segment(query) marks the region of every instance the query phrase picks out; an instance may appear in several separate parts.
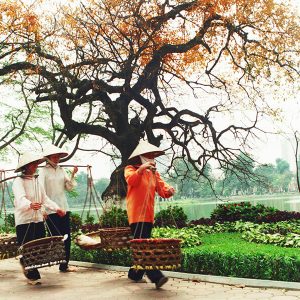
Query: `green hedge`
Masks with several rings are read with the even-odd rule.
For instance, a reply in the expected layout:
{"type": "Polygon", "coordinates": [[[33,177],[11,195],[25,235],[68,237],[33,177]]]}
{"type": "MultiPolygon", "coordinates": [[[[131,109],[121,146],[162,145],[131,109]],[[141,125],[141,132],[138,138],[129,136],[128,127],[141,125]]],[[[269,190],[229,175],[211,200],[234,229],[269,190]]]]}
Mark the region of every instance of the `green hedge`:
{"type": "Polygon", "coordinates": [[[109,251],[105,251],[100,249],[96,250],[86,251],[81,249],[77,246],[73,244],[72,243],[71,252],[71,259],[77,261],[91,262],[94,263],[114,265],[125,266],[130,266],[132,261],[131,260],[131,254],[130,250],[109,251]]]}
{"type": "Polygon", "coordinates": [[[205,274],[224,276],[250,278],[264,279],[284,281],[300,281],[300,259],[296,257],[275,257],[265,254],[247,254],[227,253],[223,253],[219,251],[212,252],[209,250],[203,250],[200,248],[196,249],[185,249],[182,267],[182,271],[190,273],[205,274]]]}

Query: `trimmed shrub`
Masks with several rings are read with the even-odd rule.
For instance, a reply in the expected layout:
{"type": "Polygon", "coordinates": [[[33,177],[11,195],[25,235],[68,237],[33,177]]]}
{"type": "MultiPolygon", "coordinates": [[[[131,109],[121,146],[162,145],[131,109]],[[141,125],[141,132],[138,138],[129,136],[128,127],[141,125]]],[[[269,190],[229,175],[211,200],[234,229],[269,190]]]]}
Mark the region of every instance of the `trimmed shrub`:
{"type": "Polygon", "coordinates": [[[103,228],[123,227],[125,227],[129,226],[128,222],[127,211],[123,209],[115,207],[114,205],[110,210],[105,211],[100,217],[99,223],[100,223],[103,228]]]}
{"type": "Polygon", "coordinates": [[[248,221],[258,223],[273,223],[281,221],[290,220],[295,220],[300,219],[300,212],[295,212],[281,211],[272,207],[269,207],[262,204],[253,205],[249,202],[239,202],[241,203],[236,203],[222,204],[218,205],[215,209],[211,214],[211,219],[219,222],[223,222],[227,221],[231,222],[240,220],[244,221],[248,221]]]}
{"type": "Polygon", "coordinates": [[[228,276],[248,278],[252,278],[285,281],[300,281],[300,259],[296,257],[278,257],[259,253],[255,254],[251,253],[247,254],[243,253],[223,253],[220,251],[213,252],[210,250],[201,250],[201,248],[193,248],[184,250],[184,258],[182,264],[182,270],[185,272],[223,276],[228,276]]]}
{"type": "Polygon", "coordinates": [[[88,251],[80,249],[77,245],[72,244],[71,251],[71,258],[72,260],[89,262],[106,264],[124,266],[131,266],[132,264],[132,258],[131,251],[129,250],[107,251],[105,251],[100,249],[88,251]]]}
{"type": "Polygon", "coordinates": [[[70,226],[71,232],[76,233],[74,232],[78,232],[82,225],[82,220],[80,215],[76,213],[71,212],[70,215],[70,226]]]}
{"type": "Polygon", "coordinates": [[[105,211],[100,217],[99,222],[94,224],[94,220],[90,219],[92,221],[81,226],[81,231],[84,233],[89,232],[96,231],[101,228],[125,227],[129,226],[128,222],[127,211],[122,209],[115,206],[114,206],[109,210],[105,211]]]}
{"type": "Polygon", "coordinates": [[[159,211],[155,216],[155,221],[154,226],[159,227],[174,227],[181,228],[186,226],[186,223],[188,218],[181,207],[174,205],[176,206],[169,206],[165,209],[159,211]]]}
{"type": "Polygon", "coordinates": [[[216,221],[216,220],[209,218],[201,218],[199,219],[190,221],[187,225],[188,226],[193,226],[200,225],[211,226],[215,225],[216,221]]]}

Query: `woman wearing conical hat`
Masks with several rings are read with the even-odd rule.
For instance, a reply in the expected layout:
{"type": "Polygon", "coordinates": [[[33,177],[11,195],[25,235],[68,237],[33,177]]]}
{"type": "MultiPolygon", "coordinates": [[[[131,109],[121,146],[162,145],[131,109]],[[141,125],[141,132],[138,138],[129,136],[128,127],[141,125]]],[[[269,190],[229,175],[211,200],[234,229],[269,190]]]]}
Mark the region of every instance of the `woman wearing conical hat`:
{"type": "MultiPolygon", "coordinates": [[[[44,209],[46,208],[52,212],[56,212],[61,217],[65,216],[65,211],[60,208],[57,204],[49,199],[39,181],[38,177],[35,173],[39,164],[45,161],[43,157],[30,152],[27,152],[20,156],[19,162],[14,172],[22,172],[22,175],[17,177],[13,182],[12,189],[14,196],[14,209],[16,232],[18,244],[21,245],[27,242],[45,237],[44,216],[44,209]]],[[[23,266],[22,256],[20,262],[23,268],[23,271],[29,283],[34,285],[40,283],[41,278],[38,269],[33,269],[26,272],[23,266]]]]}
{"type": "Polygon", "coordinates": [[[68,235],[68,237],[65,241],[66,263],[60,264],[59,269],[62,272],[69,272],[76,271],[76,268],[69,267],[68,264],[70,256],[71,241],[70,218],[70,211],[65,192],[73,189],[76,184],[74,177],[78,170],[75,166],[70,177],[66,174],[65,170],[58,165],[61,158],[66,157],[69,153],[54,145],[49,145],[43,153],[47,165],[39,171],[40,179],[45,189],[47,195],[51,199],[66,211],[66,215],[62,218],[54,212],[48,214],[47,223],[52,235],[68,235]]]}
{"type": "MultiPolygon", "coordinates": [[[[156,169],[155,157],[162,155],[164,152],[157,147],[145,141],[141,140],[140,142],[129,158],[129,165],[125,166],[124,174],[127,184],[127,194],[126,198],[128,219],[134,238],[150,238],[154,220],[154,199],[156,193],[163,198],[168,198],[174,195],[175,189],[163,181],[159,173],[156,169]]],[[[141,281],[144,274],[155,284],[156,288],[159,288],[167,282],[168,278],[164,276],[160,270],[136,270],[131,268],[128,273],[128,278],[136,282],[141,281]]]]}

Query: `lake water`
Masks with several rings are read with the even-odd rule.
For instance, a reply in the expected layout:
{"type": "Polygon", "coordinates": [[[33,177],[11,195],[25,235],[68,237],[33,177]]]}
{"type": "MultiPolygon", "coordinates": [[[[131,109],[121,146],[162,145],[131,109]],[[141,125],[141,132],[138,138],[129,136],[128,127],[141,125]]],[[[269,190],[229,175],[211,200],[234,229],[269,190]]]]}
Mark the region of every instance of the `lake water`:
{"type": "MultiPolygon", "coordinates": [[[[155,212],[157,212],[165,208],[170,205],[172,206],[177,205],[183,208],[184,211],[187,215],[189,220],[195,220],[203,217],[205,218],[209,218],[211,213],[216,207],[218,204],[233,203],[237,203],[243,201],[249,201],[254,205],[260,203],[265,205],[274,207],[280,210],[295,211],[300,212],[300,193],[286,193],[284,194],[279,194],[247,196],[239,196],[223,199],[222,200],[213,198],[209,199],[188,199],[177,201],[172,201],[168,200],[164,201],[160,201],[156,200],[155,212]]],[[[79,208],[71,208],[71,211],[75,212],[81,215],[83,207],[79,208]]],[[[97,217],[96,208],[91,208],[90,214],[94,216],[97,221],[97,217]]],[[[98,214],[102,215],[102,209],[97,207],[98,214]]],[[[3,214],[0,218],[0,225],[3,224],[3,214]]],[[[125,210],[125,202],[121,205],[125,210]]],[[[10,208],[7,213],[11,213],[13,212],[10,208]]],[[[87,210],[83,215],[84,219],[85,218],[87,210]]]]}
{"type": "Polygon", "coordinates": [[[199,200],[197,201],[181,202],[177,204],[182,207],[184,211],[187,215],[189,220],[193,220],[198,219],[202,217],[209,218],[211,213],[216,207],[219,204],[233,203],[244,202],[248,201],[255,205],[259,203],[266,206],[270,206],[276,208],[280,210],[295,211],[300,211],[300,194],[292,193],[294,194],[288,194],[255,196],[233,197],[228,199],[216,200],[207,200],[203,201],[199,200]]]}
{"type": "MultiPolygon", "coordinates": [[[[156,201],[156,205],[155,210],[157,212],[162,209],[166,208],[169,204],[170,206],[177,205],[182,207],[184,211],[187,215],[189,220],[193,220],[198,219],[203,217],[206,218],[210,217],[211,212],[215,209],[218,204],[235,203],[249,201],[254,205],[260,203],[266,206],[274,207],[280,210],[295,211],[300,211],[300,193],[287,193],[285,194],[281,194],[246,196],[239,196],[223,199],[222,200],[213,198],[209,199],[189,199],[177,201],[156,201]]],[[[83,209],[74,208],[71,211],[81,214],[83,209]]],[[[96,215],[95,209],[91,209],[91,215],[96,215]]],[[[101,212],[101,209],[98,210],[101,212]]],[[[124,202],[123,205],[124,208],[124,202]]]]}

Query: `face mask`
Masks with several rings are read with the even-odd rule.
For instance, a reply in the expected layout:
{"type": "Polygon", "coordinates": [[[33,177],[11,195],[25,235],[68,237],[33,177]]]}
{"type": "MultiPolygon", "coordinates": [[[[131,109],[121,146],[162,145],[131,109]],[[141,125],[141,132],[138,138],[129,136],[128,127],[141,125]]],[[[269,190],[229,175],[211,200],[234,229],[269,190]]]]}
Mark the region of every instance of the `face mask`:
{"type": "Polygon", "coordinates": [[[155,163],[155,162],[154,158],[147,158],[141,155],[140,156],[140,157],[142,164],[149,162],[154,163],[155,163]]]}

